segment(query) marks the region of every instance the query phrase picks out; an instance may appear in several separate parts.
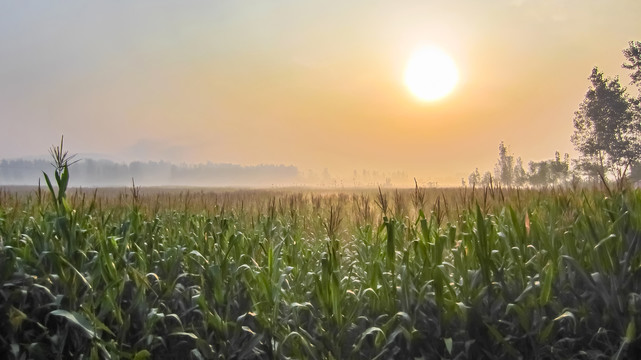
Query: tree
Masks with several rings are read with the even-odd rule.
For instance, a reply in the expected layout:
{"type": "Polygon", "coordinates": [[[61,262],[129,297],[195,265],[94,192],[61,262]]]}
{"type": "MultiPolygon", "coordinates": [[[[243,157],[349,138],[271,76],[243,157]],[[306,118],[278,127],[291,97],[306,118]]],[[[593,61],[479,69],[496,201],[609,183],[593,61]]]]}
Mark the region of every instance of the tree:
{"type": "Polygon", "coordinates": [[[490,186],[492,183],[493,182],[491,173],[488,171],[486,171],[483,176],[480,184],[483,186],[490,186]]]}
{"type": "Polygon", "coordinates": [[[480,185],[481,180],[481,176],[477,167],[476,170],[469,175],[468,178],[468,184],[471,186],[475,186],[480,185]]]}
{"type": "Polygon", "coordinates": [[[531,161],[529,164],[529,168],[527,178],[530,184],[537,187],[562,184],[567,182],[570,174],[569,167],[570,169],[570,161],[568,153],[564,155],[562,160],[561,157],[560,152],[556,151],[554,159],[535,162],[531,161]]]}
{"type": "Polygon", "coordinates": [[[508,153],[508,149],[502,141],[499,145],[499,157],[496,165],[495,166],[495,178],[498,179],[499,183],[504,186],[511,186],[513,182],[514,178],[514,156],[509,154],[508,153]]]}
{"type": "Polygon", "coordinates": [[[565,183],[569,176],[569,154],[565,153],[562,161],[559,151],[555,151],[555,159],[549,163],[550,171],[550,179],[553,185],[557,185],[559,183],[565,183]]]}
{"type": "Polygon", "coordinates": [[[530,184],[536,187],[543,187],[549,185],[551,182],[550,161],[542,161],[538,162],[530,161],[529,163],[528,180],[530,184]]]}
{"type": "MultiPolygon", "coordinates": [[[[623,68],[633,71],[630,75],[631,80],[631,84],[636,86],[638,90],[638,96],[636,99],[632,99],[632,108],[637,122],[641,123],[641,42],[637,41],[636,42],[630,41],[629,43],[629,47],[623,51],[623,53],[627,61],[627,62],[622,65],[623,68]]],[[[630,177],[633,181],[637,181],[641,180],[641,164],[632,164],[630,177]]]]}
{"type": "Polygon", "coordinates": [[[625,57],[628,62],[623,64],[622,67],[629,70],[632,70],[633,72],[630,76],[632,80],[631,83],[635,85],[641,89],[641,42],[637,41],[638,42],[629,41],[629,48],[623,51],[625,57]]]}
{"type": "Polygon", "coordinates": [[[623,64],[623,68],[634,71],[630,75],[631,83],[637,87],[638,91],[638,98],[632,100],[633,105],[632,106],[634,113],[637,122],[641,122],[641,42],[631,42],[629,44],[629,48],[623,51],[625,57],[628,62],[623,64]]]}
{"type": "Polygon", "coordinates": [[[612,173],[618,181],[623,181],[630,166],[635,163],[641,154],[641,144],[640,140],[641,127],[634,114],[632,102],[626,93],[626,89],[619,84],[618,78],[605,78],[603,73],[595,66],[589,78],[591,85],[573,120],[575,130],[571,139],[576,148],[582,155],[580,162],[583,168],[595,168],[604,182],[608,171],[612,173]]]}
{"type": "Polygon", "coordinates": [[[523,165],[521,157],[518,157],[516,161],[516,166],[515,164],[513,172],[514,174],[514,181],[515,185],[520,187],[521,186],[525,185],[527,182],[527,175],[523,167],[523,165]]]}

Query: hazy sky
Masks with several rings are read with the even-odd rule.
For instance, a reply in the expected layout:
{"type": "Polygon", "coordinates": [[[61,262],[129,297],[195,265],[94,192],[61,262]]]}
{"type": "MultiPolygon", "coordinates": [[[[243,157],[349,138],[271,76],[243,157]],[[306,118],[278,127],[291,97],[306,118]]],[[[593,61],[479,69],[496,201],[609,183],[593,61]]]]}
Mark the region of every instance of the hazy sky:
{"type": "Polygon", "coordinates": [[[492,169],[502,139],[524,161],[552,158],[555,150],[574,153],[570,141],[573,116],[588,87],[588,76],[595,65],[611,76],[618,75],[626,86],[630,78],[621,66],[628,40],[641,40],[641,0],[294,1],[11,1],[0,1],[0,159],[41,155],[64,134],[70,151],[122,160],[164,160],[192,163],[209,161],[245,164],[284,164],[306,169],[328,169],[333,173],[351,173],[352,169],[404,170],[409,176],[456,185],[477,166],[481,171],[492,169]],[[422,45],[436,45],[451,55],[459,68],[461,80],[452,94],[439,102],[425,103],[412,96],[403,84],[403,70],[413,50],[422,45]]]}

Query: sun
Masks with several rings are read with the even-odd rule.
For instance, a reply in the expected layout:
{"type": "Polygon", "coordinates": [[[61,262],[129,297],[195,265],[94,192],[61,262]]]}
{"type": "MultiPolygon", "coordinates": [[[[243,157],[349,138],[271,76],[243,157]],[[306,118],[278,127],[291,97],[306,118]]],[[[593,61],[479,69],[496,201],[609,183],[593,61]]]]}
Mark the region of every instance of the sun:
{"type": "Polygon", "coordinates": [[[412,94],[424,101],[435,101],[443,98],[453,91],[459,79],[459,74],[455,63],[450,56],[437,47],[423,47],[414,52],[407,64],[404,75],[404,82],[412,94]]]}

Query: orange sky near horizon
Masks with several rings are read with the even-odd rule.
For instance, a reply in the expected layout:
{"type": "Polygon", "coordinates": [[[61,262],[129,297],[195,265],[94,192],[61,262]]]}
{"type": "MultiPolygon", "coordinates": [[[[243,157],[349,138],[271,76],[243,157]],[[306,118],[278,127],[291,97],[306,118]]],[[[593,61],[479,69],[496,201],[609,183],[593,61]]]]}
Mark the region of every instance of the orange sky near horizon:
{"type": "Polygon", "coordinates": [[[456,2],[414,1],[301,2],[280,0],[269,2],[187,2],[147,1],[46,4],[0,0],[0,107],[0,159],[44,154],[64,134],[69,151],[97,155],[123,161],[154,160],[195,163],[207,161],[246,164],[282,164],[347,176],[355,170],[403,171],[411,177],[455,186],[478,166],[480,171],[492,170],[502,140],[525,162],[552,158],[556,150],[575,155],[570,139],[573,115],[589,86],[587,78],[595,65],[627,86],[630,78],[621,66],[628,41],[641,40],[641,2],[630,0],[519,0],[462,1],[456,2]],[[420,102],[403,84],[403,70],[413,50],[422,45],[437,45],[455,60],[461,77],[451,95],[435,102],[420,102]]]}

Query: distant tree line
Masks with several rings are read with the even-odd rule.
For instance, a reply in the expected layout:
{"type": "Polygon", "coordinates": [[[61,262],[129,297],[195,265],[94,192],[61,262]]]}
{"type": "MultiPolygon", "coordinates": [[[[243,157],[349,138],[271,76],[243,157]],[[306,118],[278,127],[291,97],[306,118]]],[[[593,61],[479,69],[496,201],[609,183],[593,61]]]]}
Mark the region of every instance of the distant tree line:
{"type": "MultiPolygon", "coordinates": [[[[182,164],[178,165],[167,162],[143,162],[119,163],[107,160],[84,159],[71,167],[73,186],[122,186],[129,185],[133,177],[137,184],[150,186],[159,185],[231,186],[246,186],[294,183],[298,180],[299,172],[295,166],[269,165],[244,166],[233,164],[224,164],[210,163],[194,165],[182,164]]],[[[51,171],[51,165],[48,160],[37,160],[15,159],[15,160],[0,160],[0,184],[4,185],[37,184],[38,180],[42,178],[42,171],[51,171]]]]}
{"type": "MultiPolygon", "coordinates": [[[[270,165],[242,166],[237,164],[211,163],[192,165],[182,164],[178,165],[162,161],[120,163],[108,160],[83,159],[71,167],[73,186],[130,186],[133,177],[137,185],[150,186],[174,185],[201,186],[258,186],[285,185],[300,185],[330,187],[355,187],[396,186],[409,183],[410,175],[401,171],[386,172],[374,170],[354,170],[352,178],[342,178],[330,174],[327,168],[318,173],[312,170],[300,171],[296,166],[270,165]]],[[[8,159],[0,160],[0,185],[34,185],[43,178],[42,171],[49,172],[53,168],[48,160],[8,159]]]]}
{"type": "Polygon", "coordinates": [[[510,153],[507,146],[502,142],[499,145],[499,155],[493,173],[486,171],[482,176],[477,167],[468,177],[467,183],[471,186],[484,186],[495,185],[524,187],[522,186],[542,187],[552,185],[565,185],[574,178],[574,174],[571,169],[569,154],[562,155],[557,150],[553,159],[545,160],[536,162],[531,160],[528,164],[527,169],[524,168],[522,159],[519,157],[515,159],[514,155],[510,153]]]}
{"type": "Polygon", "coordinates": [[[589,76],[590,86],[573,119],[574,132],[570,139],[581,156],[570,164],[569,155],[556,152],[553,159],[529,163],[525,170],[521,158],[515,159],[502,141],[499,146],[499,155],[493,174],[488,171],[481,175],[478,168],[468,176],[468,185],[532,186],[536,187],[566,184],[570,181],[598,181],[608,186],[609,179],[613,179],[618,186],[623,186],[625,181],[638,181],[641,177],[641,42],[629,42],[629,47],[623,51],[626,62],[621,66],[631,71],[631,82],[638,90],[636,96],[631,95],[620,83],[618,77],[612,78],[607,77],[595,66],[589,76]]]}
{"type": "Polygon", "coordinates": [[[341,175],[331,174],[329,169],[325,168],[321,171],[315,171],[310,169],[301,173],[299,179],[301,184],[309,186],[332,187],[384,187],[403,186],[411,183],[411,178],[405,171],[391,171],[369,170],[365,169],[353,171],[351,176],[343,174],[341,175]]]}

